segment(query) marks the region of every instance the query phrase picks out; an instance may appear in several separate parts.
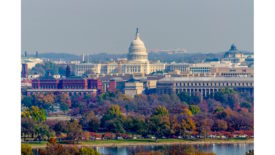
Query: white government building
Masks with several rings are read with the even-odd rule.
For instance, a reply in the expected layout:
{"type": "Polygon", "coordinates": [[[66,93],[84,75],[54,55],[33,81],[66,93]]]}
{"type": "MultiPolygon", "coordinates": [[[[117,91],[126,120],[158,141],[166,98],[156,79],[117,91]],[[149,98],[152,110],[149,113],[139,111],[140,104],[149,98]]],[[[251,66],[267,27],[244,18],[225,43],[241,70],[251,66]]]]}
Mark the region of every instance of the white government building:
{"type": "Polygon", "coordinates": [[[120,60],[117,62],[110,62],[102,64],[90,63],[85,63],[73,64],[72,67],[75,74],[75,75],[80,76],[84,74],[85,73],[90,72],[96,74],[131,74],[144,75],[152,73],[152,72],[161,71],[165,70],[165,64],[160,62],[150,63],[148,59],[148,54],[145,47],[144,42],[140,39],[140,35],[137,27],[135,39],[131,42],[129,48],[129,52],[127,56],[128,60],[120,60]]]}

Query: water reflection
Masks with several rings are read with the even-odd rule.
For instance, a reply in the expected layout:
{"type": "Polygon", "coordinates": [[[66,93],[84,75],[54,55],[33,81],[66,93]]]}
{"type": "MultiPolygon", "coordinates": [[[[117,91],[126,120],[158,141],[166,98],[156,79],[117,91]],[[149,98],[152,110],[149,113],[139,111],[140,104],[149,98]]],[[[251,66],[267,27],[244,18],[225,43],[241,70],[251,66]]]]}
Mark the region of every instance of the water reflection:
{"type": "Polygon", "coordinates": [[[203,145],[171,145],[151,146],[128,146],[108,147],[99,147],[95,148],[102,154],[100,155],[142,155],[147,154],[145,155],[156,154],[166,155],[172,154],[176,154],[174,155],[181,154],[188,154],[188,152],[200,151],[201,152],[208,152],[208,153],[212,152],[218,155],[243,155],[248,151],[252,149],[253,149],[254,145],[252,144],[207,144],[203,145]]]}

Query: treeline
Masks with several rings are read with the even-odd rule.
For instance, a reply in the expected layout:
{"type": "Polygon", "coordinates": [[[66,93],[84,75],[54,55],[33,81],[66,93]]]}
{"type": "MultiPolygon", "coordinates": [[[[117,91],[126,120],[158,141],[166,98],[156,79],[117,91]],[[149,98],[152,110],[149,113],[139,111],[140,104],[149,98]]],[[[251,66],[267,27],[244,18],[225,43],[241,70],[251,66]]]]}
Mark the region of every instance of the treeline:
{"type": "Polygon", "coordinates": [[[113,133],[124,133],[141,135],[145,137],[152,135],[158,138],[167,137],[175,137],[180,136],[184,138],[188,138],[192,135],[200,135],[204,137],[208,136],[212,132],[232,133],[236,131],[249,131],[253,133],[253,97],[246,94],[242,94],[230,89],[225,89],[206,99],[202,99],[197,95],[189,96],[185,93],[170,95],[141,95],[134,98],[130,98],[120,93],[108,93],[102,94],[96,97],[86,96],[69,96],[65,94],[52,94],[28,96],[23,96],[22,103],[26,108],[22,113],[22,137],[32,137],[38,140],[47,139],[52,136],[59,136],[66,135],[67,140],[77,141],[84,137],[89,137],[88,132],[113,133]],[[65,121],[46,121],[46,116],[52,109],[55,104],[59,105],[67,115],[70,115],[75,120],[65,121]]]}
{"type": "Polygon", "coordinates": [[[66,74],[66,65],[58,65],[50,62],[46,62],[42,64],[36,64],[35,67],[34,67],[30,70],[30,74],[38,74],[44,76],[46,76],[49,72],[52,75],[58,74],[62,76],[65,76],[66,74]]]}

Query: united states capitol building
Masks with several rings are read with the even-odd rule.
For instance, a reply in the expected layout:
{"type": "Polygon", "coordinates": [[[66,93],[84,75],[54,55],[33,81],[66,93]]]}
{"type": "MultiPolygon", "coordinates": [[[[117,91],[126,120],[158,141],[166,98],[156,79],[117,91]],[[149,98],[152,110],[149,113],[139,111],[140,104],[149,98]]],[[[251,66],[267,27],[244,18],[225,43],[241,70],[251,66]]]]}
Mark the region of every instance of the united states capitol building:
{"type": "MultiPolygon", "coordinates": [[[[140,34],[137,27],[137,29],[135,39],[131,42],[129,48],[129,52],[127,56],[127,59],[123,59],[119,60],[116,62],[110,62],[102,64],[98,63],[97,64],[93,63],[81,63],[72,65],[75,75],[80,76],[84,74],[85,73],[89,72],[93,74],[103,74],[107,75],[114,74],[129,74],[144,75],[149,74],[153,72],[161,71],[165,70],[165,64],[163,63],[158,62],[154,63],[150,63],[148,59],[148,54],[144,43],[140,38],[140,34]]],[[[84,61],[84,56],[82,57],[83,61],[84,61]]]]}
{"type": "Polygon", "coordinates": [[[253,76],[253,67],[249,67],[246,65],[242,65],[246,57],[242,55],[241,59],[236,53],[239,53],[234,44],[228,52],[227,52],[225,56],[221,61],[215,62],[200,63],[196,64],[178,63],[164,63],[159,61],[153,62],[148,61],[148,53],[145,44],[141,39],[138,27],[136,31],[135,39],[131,42],[128,50],[127,59],[118,59],[117,61],[113,61],[105,63],[94,63],[86,62],[84,54],[82,57],[82,62],[78,63],[74,63],[70,64],[72,68],[73,73],[77,76],[81,76],[84,74],[103,75],[124,75],[128,74],[142,76],[157,72],[167,72],[175,74],[180,74],[184,76],[224,76],[228,77],[243,76],[253,76]]]}

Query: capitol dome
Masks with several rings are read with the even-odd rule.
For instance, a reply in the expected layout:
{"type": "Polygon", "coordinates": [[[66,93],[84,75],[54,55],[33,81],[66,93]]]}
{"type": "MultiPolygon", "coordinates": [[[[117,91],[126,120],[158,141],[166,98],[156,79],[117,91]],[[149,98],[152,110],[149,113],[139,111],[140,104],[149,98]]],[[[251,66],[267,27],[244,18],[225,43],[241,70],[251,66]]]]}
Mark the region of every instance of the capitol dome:
{"type": "Polygon", "coordinates": [[[146,50],[146,48],[143,42],[140,38],[138,28],[137,29],[136,33],[136,37],[131,43],[129,49],[128,57],[128,61],[135,62],[148,62],[148,54],[146,50]]]}

